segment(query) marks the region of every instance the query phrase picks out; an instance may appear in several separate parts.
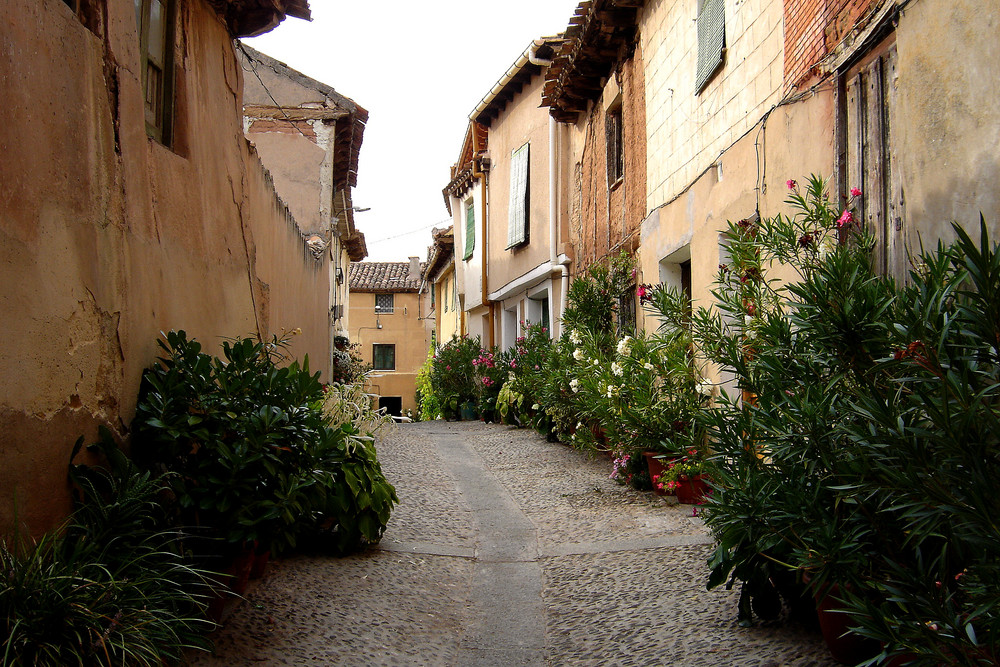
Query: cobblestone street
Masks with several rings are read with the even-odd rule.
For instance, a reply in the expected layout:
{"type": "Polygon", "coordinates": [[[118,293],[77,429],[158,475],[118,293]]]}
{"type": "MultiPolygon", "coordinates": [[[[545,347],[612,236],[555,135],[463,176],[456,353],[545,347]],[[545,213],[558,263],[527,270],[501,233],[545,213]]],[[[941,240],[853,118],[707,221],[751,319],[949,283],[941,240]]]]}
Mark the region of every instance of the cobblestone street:
{"type": "Polygon", "coordinates": [[[532,431],[494,425],[436,422],[401,425],[379,448],[380,461],[401,498],[379,548],[349,558],[295,557],[275,563],[215,636],[217,655],[193,657],[191,665],[614,665],[833,666],[820,637],[793,624],[739,628],[736,621],[737,591],[705,591],[710,534],[688,505],[670,505],[667,499],[626,489],[609,480],[610,461],[594,460],[559,443],[549,443],[532,431]]]}

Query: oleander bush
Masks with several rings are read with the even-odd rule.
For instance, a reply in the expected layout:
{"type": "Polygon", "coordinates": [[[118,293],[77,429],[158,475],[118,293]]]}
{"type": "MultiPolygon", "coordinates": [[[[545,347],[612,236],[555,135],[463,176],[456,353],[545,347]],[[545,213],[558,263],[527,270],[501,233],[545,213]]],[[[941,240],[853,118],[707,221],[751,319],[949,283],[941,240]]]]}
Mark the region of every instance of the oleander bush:
{"type": "Polygon", "coordinates": [[[732,224],[728,233],[731,262],[721,268],[715,292],[718,308],[695,311],[692,324],[700,351],[735,376],[738,392],[724,392],[714,410],[703,413],[716,455],[716,488],[704,514],[719,543],[711,560],[710,586],[741,584],[740,621],[776,616],[784,600],[801,606],[803,585],[818,598],[833,592],[858,633],[882,641],[883,650],[872,662],[900,653],[918,664],[994,664],[998,621],[996,575],[1000,560],[1000,540],[992,519],[1000,511],[993,481],[1000,472],[998,352],[1000,337],[1000,258],[983,225],[978,244],[956,225],[957,242],[919,255],[906,285],[875,272],[872,259],[873,241],[856,222],[852,210],[833,206],[822,180],[813,176],[802,189],[790,180],[790,215],[732,224]],[[780,282],[772,277],[777,268],[796,271],[796,279],[780,282]]]}

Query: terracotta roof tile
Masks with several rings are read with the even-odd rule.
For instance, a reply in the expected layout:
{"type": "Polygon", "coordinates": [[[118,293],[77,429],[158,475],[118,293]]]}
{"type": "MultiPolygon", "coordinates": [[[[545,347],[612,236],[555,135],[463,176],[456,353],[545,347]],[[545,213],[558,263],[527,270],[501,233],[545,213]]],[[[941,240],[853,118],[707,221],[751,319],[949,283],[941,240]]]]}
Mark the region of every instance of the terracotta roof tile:
{"type": "MultiPolygon", "coordinates": [[[[350,292],[417,292],[421,283],[419,275],[411,280],[408,275],[410,266],[408,262],[354,262],[350,264],[349,280],[350,292]]],[[[425,263],[420,263],[421,274],[425,267],[425,263]]]]}

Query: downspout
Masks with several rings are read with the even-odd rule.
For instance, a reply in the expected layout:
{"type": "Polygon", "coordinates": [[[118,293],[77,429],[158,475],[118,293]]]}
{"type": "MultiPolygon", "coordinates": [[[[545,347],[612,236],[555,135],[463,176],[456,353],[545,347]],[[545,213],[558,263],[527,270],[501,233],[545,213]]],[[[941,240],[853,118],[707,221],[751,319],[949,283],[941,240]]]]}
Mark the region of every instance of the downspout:
{"type": "MultiPolygon", "coordinates": [[[[483,228],[481,250],[482,254],[481,261],[481,302],[488,312],[488,326],[489,330],[488,337],[489,348],[495,347],[495,316],[492,304],[488,298],[487,280],[488,276],[488,236],[487,213],[487,173],[482,168],[482,160],[478,158],[473,158],[473,177],[480,180],[482,185],[481,210],[482,230],[483,228]]],[[[463,318],[465,313],[463,308],[463,318]]]]}
{"type": "MultiPolygon", "coordinates": [[[[549,115],[549,237],[550,255],[549,259],[550,271],[554,273],[557,266],[558,224],[558,206],[559,184],[558,175],[559,139],[558,125],[554,117],[549,115]]],[[[566,295],[568,283],[568,270],[564,264],[558,264],[561,274],[562,287],[560,308],[558,312],[554,314],[553,321],[551,325],[553,336],[556,330],[554,324],[556,320],[560,323],[560,334],[562,316],[566,306],[566,295]]],[[[528,59],[531,64],[543,67],[548,67],[554,62],[550,59],[542,59],[537,56],[538,49],[545,44],[543,40],[537,40],[532,43],[528,53],[528,59]]]]}

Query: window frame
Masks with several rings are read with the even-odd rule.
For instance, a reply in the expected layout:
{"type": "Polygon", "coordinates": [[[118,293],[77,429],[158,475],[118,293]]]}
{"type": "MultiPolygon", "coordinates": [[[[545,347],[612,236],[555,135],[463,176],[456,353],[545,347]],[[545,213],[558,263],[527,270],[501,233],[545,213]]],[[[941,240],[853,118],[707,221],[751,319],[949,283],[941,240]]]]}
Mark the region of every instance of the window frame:
{"type": "Polygon", "coordinates": [[[378,315],[394,314],[394,293],[376,293],[374,296],[374,305],[375,313],[378,315]],[[380,298],[384,301],[388,298],[388,308],[380,307],[380,298]]]}
{"type": "Polygon", "coordinates": [[[475,247],[475,215],[474,198],[470,196],[465,202],[466,221],[465,222],[465,245],[463,261],[467,261],[472,258],[475,247]]]}
{"type": "Polygon", "coordinates": [[[396,371],[396,356],[394,343],[372,343],[372,364],[373,370],[380,371],[396,371]],[[379,351],[381,350],[382,354],[389,353],[391,357],[391,367],[379,365],[379,360],[384,361],[384,358],[380,359],[379,351]]]}
{"type": "Polygon", "coordinates": [[[511,152],[510,167],[510,197],[508,201],[508,241],[506,249],[510,250],[528,244],[530,239],[530,141],[511,152]]]}
{"type": "Polygon", "coordinates": [[[606,141],[606,167],[608,185],[609,189],[623,179],[624,175],[623,118],[621,101],[618,101],[607,110],[605,119],[606,141]]]}
{"type": "Polygon", "coordinates": [[[698,0],[697,26],[698,40],[695,85],[695,94],[700,94],[723,65],[726,51],[725,18],[725,0],[698,0]]]}
{"type": "Polygon", "coordinates": [[[174,65],[176,37],[177,0],[135,0],[135,8],[139,45],[141,84],[146,132],[148,136],[167,147],[172,146],[174,137],[175,88],[174,65]],[[163,7],[162,63],[151,62],[150,51],[150,32],[151,12],[155,3],[163,7]],[[161,80],[159,91],[150,91],[150,66],[160,69],[161,80]]]}

